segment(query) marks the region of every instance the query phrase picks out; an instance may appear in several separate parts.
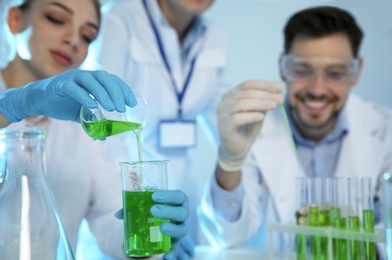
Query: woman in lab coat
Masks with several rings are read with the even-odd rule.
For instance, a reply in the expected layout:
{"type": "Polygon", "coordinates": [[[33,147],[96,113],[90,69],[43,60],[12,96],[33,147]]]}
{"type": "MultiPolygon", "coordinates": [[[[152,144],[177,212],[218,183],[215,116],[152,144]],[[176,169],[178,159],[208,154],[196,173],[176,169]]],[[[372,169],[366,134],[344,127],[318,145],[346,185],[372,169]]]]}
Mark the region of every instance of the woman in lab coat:
{"type": "Polygon", "coordinates": [[[375,187],[378,175],[392,169],[392,111],[366,102],[349,92],[358,83],[363,61],[359,54],[362,32],[352,16],[345,11],[334,7],[316,7],[301,11],[291,17],[285,29],[285,50],[280,59],[281,76],[287,86],[285,105],[278,106],[283,102],[282,88],[271,82],[247,82],[226,94],[221,102],[218,114],[220,133],[222,141],[219,154],[219,163],[215,174],[204,193],[200,214],[205,232],[210,242],[219,247],[251,246],[267,249],[273,242],[275,249],[284,245],[282,241],[268,240],[268,223],[294,223],[298,204],[296,196],[296,178],[300,176],[317,177],[371,177],[375,187]]]}
{"type": "MultiPolygon", "coordinates": [[[[66,122],[42,116],[32,117],[22,120],[26,116],[44,114],[33,110],[41,107],[31,108],[31,104],[45,105],[50,97],[48,90],[42,98],[42,102],[36,101],[37,97],[32,96],[27,108],[23,108],[22,113],[14,117],[5,110],[1,110],[10,122],[22,121],[12,124],[9,128],[39,127],[46,129],[46,169],[49,182],[55,197],[59,210],[71,247],[75,253],[81,219],[86,218],[103,252],[117,259],[129,259],[123,252],[123,222],[114,217],[114,213],[122,207],[122,188],[119,162],[129,160],[128,151],[123,138],[110,137],[105,142],[94,141],[85,133],[80,125],[72,121],[78,121],[77,113],[66,122]]],[[[0,90],[10,94],[1,96],[2,105],[5,105],[11,95],[17,98],[19,92],[21,98],[32,93],[41,95],[42,92],[29,91],[29,88],[58,88],[56,94],[66,95],[67,84],[78,83],[85,86],[98,88],[100,83],[94,82],[94,80],[100,81],[106,88],[116,82],[124,87],[125,83],[114,76],[102,71],[92,72],[69,71],[50,79],[44,79],[78,67],[86,57],[89,45],[95,38],[100,27],[100,14],[98,0],[27,0],[20,6],[10,8],[8,14],[8,23],[10,31],[15,37],[17,52],[16,57],[0,72],[0,90]],[[26,87],[26,92],[5,90],[20,87],[34,81],[26,87]]],[[[167,215],[169,219],[178,221],[178,225],[171,225],[162,228],[172,236],[179,238],[186,235],[186,227],[181,223],[187,219],[186,195],[179,191],[168,191],[167,195],[173,199],[174,195],[183,202],[173,204],[172,210],[176,217],[172,218],[167,215]]],[[[123,100],[130,105],[132,97],[130,92],[126,91],[130,96],[123,100]]],[[[104,94],[116,94],[111,89],[104,94]]],[[[165,204],[172,204],[168,198],[165,204]]],[[[54,118],[64,119],[61,115],[54,118]]],[[[100,92],[94,89],[92,93],[100,92]]]]}
{"type": "MultiPolygon", "coordinates": [[[[201,13],[211,6],[213,0],[194,1],[186,0],[141,0],[135,1],[118,0],[110,2],[103,7],[102,29],[97,39],[92,45],[92,49],[85,63],[86,68],[104,69],[117,75],[132,87],[140,92],[147,101],[150,113],[148,121],[141,134],[143,141],[143,159],[168,159],[169,188],[185,190],[190,200],[189,235],[197,243],[198,224],[196,212],[198,188],[196,184],[199,177],[190,175],[190,169],[197,168],[197,164],[192,166],[188,156],[188,151],[197,145],[196,134],[196,119],[205,121],[216,141],[217,136],[216,123],[216,108],[222,93],[228,89],[225,75],[226,63],[226,48],[220,33],[205,20],[201,13]]],[[[138,154],[134,148],[131,155],[135,160],[138,154]]],[[[136,144],[129,147],[135,148],[136,144]]]]}

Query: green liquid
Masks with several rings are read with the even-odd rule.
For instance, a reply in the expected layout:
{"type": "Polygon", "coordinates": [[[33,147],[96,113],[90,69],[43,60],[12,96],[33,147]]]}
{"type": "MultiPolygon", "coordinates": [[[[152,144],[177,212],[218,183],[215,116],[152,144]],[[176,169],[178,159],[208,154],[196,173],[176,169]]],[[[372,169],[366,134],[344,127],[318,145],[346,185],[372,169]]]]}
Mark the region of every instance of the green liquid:
{"type": "Polygon", "coordinates": [[[140,163],[142,160],[142,151],[141,134],[141,128],[140,130],[138,129],[133,131],[136,137],[137,141],[138,153],[138,157],[140,163]]]}
{"type": "MultiPolygon", "coordinates": [[[[363,210],[363,228],[364,232],[373,233],[374,233],[374,211],[372,210],[363,210]]],[[[371,260],[376,259],[376,246],[374,242],[365,242],[365,252],[366,260],[371,260]]]]}
{"type": "Polygon", "coordinates": [[[307,243],[306,245],[307,240],[305,235],[297,235],[296,238],[297,257],[297,260],[306,260],[307,258],[307,243]]]}
{"type": "Polygon", "coordinates": [[[330,211],[330,226],[333,226],[334,224],[335,219],[341,217],[341,212],[340,208],[331,208],[330,211]]]}
{"type": "Polygon", "coordinates": [[[104,119],[100,121],[88,122],[82,122],[82,126],[85,131],[88,135],[94,139],[101,139],[114,135],[129,131],[135,131],[133,132],[139,131],[139,133],[142,128],[142,125],[138,123],[131,122],[127,122],[117,121],[104,119]]]}
{"type": "MultiPolygon", "coordinates": [[[[336,260],[346,260],[348,259],[347,254],[347,244],[345,239],[333,239],[333,259],[336,260]]],[[[341,230],[345,230],[346,228],[346,219],[342,217],[337,217],[339,218],[335,218],[334,223],[334,228],[341,230]]]]}
{"type": "MultiPolygon", "coordinates": [[[[330,224],[330,211],[328,210],[322,209],[324,210],[319,210],[319,221],[318,223],[320,227],[328,227],[330,224]]],[[[319,259],[326,260],[328,259],[328,238],[326,237],[320,237],[320,252],[319,259]]]]}
{"type": "MultiPolygon", "coordinates": [[[[320,241],[320,237],[312,236],[310,238],[310,247],[311,259],[314,259],[319,260],[320,258],[321,252],[320,241]]],[[[319,225],[319,208],[317,207],[309,207],[309,225],[313,227],[318,227],[319,225]]]]}
{"type": "MultiPolygon", "coordinates": [[[[351,240],[350,243],[350,253],[351,259],[356,260],[358,259],[359,260],[361,259],[360,242],[361,241],[351,240]]],[[[349,219],[349,230],[352,231],[359,232],[360,230],[360,220],[358,216],[350,216],[349,219]]]]}
{"type": "Polygon", "coordinates": [[[170,221],[154,217],[150,212],[151,207],[156,204],[152,199],[153,191],[123,191],[123,199],[124,203],[123,207],[124,213],[124,230],[125,242],[124,247],[125,251],[128,256],[148,256],[165,253],[169,252],[171,247],[171,241],[170,237],[160,232],[160,225],[165,222],[169,222],[170,221]]]}
{"type": "MultiPolygon", "coordinates": [[[[306,235],[296,235],[296,244],[297,260],[306,260],[307,258],[307,240],[306,235]]],[[[301,216],[299,212],[296,212],[296,223],[297,225],[301,225],[300,222],[300,218],[301,216]]],[[[304,225],[303,223],[302,225],[304,225]]]]}

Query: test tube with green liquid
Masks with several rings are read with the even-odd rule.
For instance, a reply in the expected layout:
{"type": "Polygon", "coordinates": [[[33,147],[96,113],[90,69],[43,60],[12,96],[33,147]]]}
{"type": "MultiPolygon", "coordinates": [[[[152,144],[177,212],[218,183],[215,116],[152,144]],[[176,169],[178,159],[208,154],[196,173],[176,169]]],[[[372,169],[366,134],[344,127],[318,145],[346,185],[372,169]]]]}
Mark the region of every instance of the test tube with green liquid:
{"type": "MultiPolygon", "coordinates": [[[[296,196],[297,204],[296,221],[297,225],[306,226],[308,223],[308,219],[307,186],[306,177],[298,177],[296,180],[296,186],[297,184],[296,191],[297,195],[296,196]]],[[[307,248],[306,239],[307,241],[306,235],[296,235],[296,248],[297,260],[307,260],[307,248]]]]}
{"type": "MultiPolygon", "coordinates": [[[[308,178],[308,199],[309,203],[308,214],[309,225],[313,227],[319,227],[319,209],[321,202],[321,196],[322,178],[308,178]]],[[[319,236],[310,236],[310,249],[311,259],[315,259],[317,260],[321,259],[321,247],[320,243],[321,241],[319,236]]]]}
{"type": "MultiPolygon", "coordinates": [[[[346,221],[347,211],[345,210],[347,206],[347,198],[346,194],[347,194],[346,190],[347,188],[346,179],[341,177],[333,179],[333,209],[332,207],[334,213],[332,219],[334,228],[340,230],[346,230],[346,221]]],[[[344,239],[333,239],[333,260],[348,260],[347,253],[347,241],[344,239]]]]}
{"type": "MultiPolygon", "coordinates": [[[[374,218],[373,195],[373,190],[371,178],[361,178],[361,189],[362,199],[363,221],[363,231],[369,233],[374,233],[374,218]]],[[[374,242],[365,241],[365,260],[375,260],[377,255],[376,252],[376,246],[374,242]]]]}
{"type": "MultiPolygon", "coordinates": [[[[348,179],[347,186],[348,193],[349,217],[348,222],[349,220],[349,231],[360,232],[360,222],[358,206],[359,199],[358,186],[358,180],[355,176],[348,179]]],[[[350,240],[350,246],[349,244],[350,254],[350,259],[357,260],[361,260],[361,246],[360,241],[356,240],[350,240]]]]}
{"type": "Polygon", "coordinates": [[[331,226],[334,226],[334,220],[339,217],[341,216],[341,211],[339,198],[345,195],[344,193],[344,189],[342,188],[341,192],[344,194],[340,194],[338,188],[338,183],[342,182],[342,178],[336,178],[336,177],[331,179],[332,191],[332,204],[330,210],[330,215],[329,217],[331,226]]]}
{"type": "MultiPolygon", "coordinates": [[[[329,226],[330,226],[330,211],[332,204],[332,179],[330,178],[324,178],[322,179],[321,188],[321,203],[319,209],[319,217],[318,222],[319,226],[325,228],[329,226]]],[[[328,250],[328,238],[326,237],[320,237],[320,259],[323,260],[329,259],[328,250]]]]}

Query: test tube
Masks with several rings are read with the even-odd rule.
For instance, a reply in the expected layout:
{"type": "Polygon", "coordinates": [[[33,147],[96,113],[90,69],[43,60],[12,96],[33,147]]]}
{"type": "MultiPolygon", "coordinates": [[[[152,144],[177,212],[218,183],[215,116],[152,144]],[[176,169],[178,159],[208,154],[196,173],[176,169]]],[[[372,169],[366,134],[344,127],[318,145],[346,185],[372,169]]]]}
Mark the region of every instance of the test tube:
{"type": "MultiPolygon", "coordinates": [[[[362,199],[363,221],[363,228],[364,232],[374,233],[374,217],[373,194],[373,190],[371,178],[361,178],[361,189],[362,199]]],[[[376,252],[376,246],[374,242],[370,242],[366,241],[365,244],[365,260],[375,260],[377,255],[376,252]]]]}
{"type": "MultiPolygon", "coordinates": [[[[321,183],[322,187],[321,192],[321,203],[319,209],[319,226],[325,228],[331,225],[330,218],[330,211],[332,204],[332,178],[323,178],[321,183]]],[[[321,259],[329,259],[328,248],[328,238],[326,237],[321,237],[320,240],[320,254],[321,259]]]]}
{"type": "Polygon", "coordinates": [[[384,173],[381,177],[381,179],[383,194],[383,218],[386,234],[386,251],[387,259],[390,260],[392,259],[392,174],[387,172],[388,173],[384,173]]]}
{"type": "MultiPolygon", "coordinates": [[[[359,200],[358,179],[355,177],[350,177],[352,178],[348,178],[348,183],[347,181],[348,189],[349,215],[349,230],[352,231],[359,232],[360,230],[360,222],[358,204],[359,200]]],[[[350,259],[356,260],[360,260],[361,258],[361,254],[360,241],[355,240],[351,240],[350,243],[350,254],[351,258],[350,259]]]]}
{"type": "MultiPolygon", "coordinates": [[[[319,227],[319,208],[321,204],[322,180],[321,178],[308,178],[308,194],[309,210],[308,208],[309,214],[309,225],[313,227],[319,227]]],[[[320,237],[314,236],[310,236],[310,249],[311,259],[320,259],[321,255],[321,248],[320,241],[321,243],[320,237]]]]}
{"type": "MultiPolygon", "coordinates": [[[[298,177],[296,180],[297,189],[296,187],[297,195],[297,206],[298,210],[296,213],[296,217],[297,225],[299,225],[303,226],[308,224],[308,216],[307,189],[307,185],[306,178],[304,177],[298,177]]],[[[307,254],[306,235],[297,235],[296,238],[297,260],[306,260],[307,258],[307,254]]]]}
{"type": "MultiPolygon", "coordinates": [[[[332,183],[333,193],[333,207],[334,211],[333,218],[333,228],[341,230],[346,230],[347,203],[347,185],[346,179],[340,177],[338,178],[334,178],[332,183]]],[[[348,260],[347,253],[347,243],[345,239],[333,239],[333,260],[348,260]]]]}

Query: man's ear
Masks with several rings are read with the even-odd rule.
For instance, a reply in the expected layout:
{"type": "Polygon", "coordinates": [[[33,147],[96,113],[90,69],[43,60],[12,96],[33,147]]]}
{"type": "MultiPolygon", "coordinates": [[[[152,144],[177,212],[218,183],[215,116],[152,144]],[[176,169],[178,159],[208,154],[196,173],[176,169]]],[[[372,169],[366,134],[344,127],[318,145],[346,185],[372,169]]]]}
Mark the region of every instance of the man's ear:
{"type": "Polygon", "coordinates": [[[18,7],[13,7],[9,9],[7,19],[8,24],[10,32],[15,35],[22,31],[22,12],[20,8],[18,7]]]}

